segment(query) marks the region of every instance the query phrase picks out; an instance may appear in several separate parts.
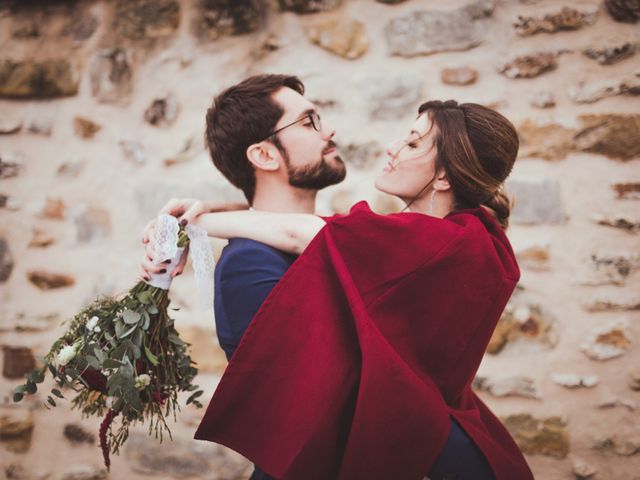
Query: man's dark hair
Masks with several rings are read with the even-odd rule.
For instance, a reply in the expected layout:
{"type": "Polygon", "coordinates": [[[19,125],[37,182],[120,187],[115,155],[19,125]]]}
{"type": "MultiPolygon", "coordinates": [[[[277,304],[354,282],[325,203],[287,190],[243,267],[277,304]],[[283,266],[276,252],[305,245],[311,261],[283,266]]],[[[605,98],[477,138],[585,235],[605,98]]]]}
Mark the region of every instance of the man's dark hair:
{"type": "MultiPolygon", "coordinates": [[[[274,129],[284,112],[282,107],[272,98],[273,94],[283,87],[291,88],[302,95],[304,91],[304,85],[297,77],[286,75],[264,74],[250,77],[239,83],[225,90],[215,98],[206,115],[206,129],[205,140],[213,162],[217,169],[235,186],[241,189],[251,205],[255,194],[256,180],[255,171],[247,157],[246,150],[252,144],[266,139],[274,129]]],[[[279,149],[279,143],[274,142],[279,149]]]]}

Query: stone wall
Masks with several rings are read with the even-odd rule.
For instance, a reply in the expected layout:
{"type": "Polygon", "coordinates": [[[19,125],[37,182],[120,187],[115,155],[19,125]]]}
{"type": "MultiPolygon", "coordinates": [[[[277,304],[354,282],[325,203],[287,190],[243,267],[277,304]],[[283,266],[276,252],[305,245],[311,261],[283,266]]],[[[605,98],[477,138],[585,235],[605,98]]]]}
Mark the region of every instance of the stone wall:
{"type": "MultiPolygon", "coordinates": [[[[251,467],[238,455],[223,448],[190,440],[202,411],[186,407],[174,428],[175,443],[155,444],[140,428],[106,474],[95,442],[98,420],[83,420],[65,405],[48,412],[39,396],[13,406],[10,391],[63,329],[60,323],[97,295],[125,291],[136,276],[142,226],[169,197],[243,199],[213,168],[203,145],[204,113],[216,91],[256,72],[285,72],[300,75],[324,117],[334,125],[349,168],[348,180],[319,194],[320,213],[341,212],[363,197],[379,212],[396,211],[399,203],[374,191],[372,184],[384,164],[384,146],[404,132],[421,100],[451,98],[490,105],[519,126],[521,152],[506,189],[516,202],[509,234],[519,257],[523,278],[496,331],[474,384],[481,397],[506,424],[527,456],[537,478],[546,480],[575,478],[640,479],[640,241],[640,99],[640,6],[633,0],[579,3],[544,0],[405,0],[223,0],[0,1],[0,327],[3,349],[0,388],[0,450],[5,478],[186,478],[245,479],[251,467]]],[[[171,289],[181,333],[193,346],[206,396],[212,393],[226,362],[215,341],[212,313],[198,310],[193,279],[185,274],[171,289]]]]}

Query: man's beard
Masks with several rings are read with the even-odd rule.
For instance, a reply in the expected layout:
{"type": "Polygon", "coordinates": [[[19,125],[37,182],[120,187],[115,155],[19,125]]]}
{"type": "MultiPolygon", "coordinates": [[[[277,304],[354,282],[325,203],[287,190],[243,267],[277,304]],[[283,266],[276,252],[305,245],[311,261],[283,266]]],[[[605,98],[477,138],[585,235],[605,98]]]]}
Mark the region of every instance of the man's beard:
{"type": "MultiPolygon", "coordinates": [[[[335,157],[336,164],[332,166],[325,159],[323,154],[317,163],[303,167],[297,168],[292,167],[288,153],[284,148],[280,148],[287,168],[289,184],[295,187],[306,189],[319,190],[331,185],[340,183],[346,177],[346,168],[342,159],[338,156],[335,157]]],[[[327,147],[335,147],[335,143],[331,142],[327,147]]]]}

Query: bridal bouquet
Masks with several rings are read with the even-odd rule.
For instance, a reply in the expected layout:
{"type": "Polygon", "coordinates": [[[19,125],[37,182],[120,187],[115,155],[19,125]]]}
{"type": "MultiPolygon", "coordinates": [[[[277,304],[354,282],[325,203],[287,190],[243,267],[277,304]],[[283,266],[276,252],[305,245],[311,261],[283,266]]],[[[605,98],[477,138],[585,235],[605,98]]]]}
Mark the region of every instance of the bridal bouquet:
{"type": "MultiPolygon", "coordinates": [[[[98,433],[106,467],[110,465],[109,453],[117,453],[128,437],[129,427],[139,422],[148,424],[148,431],[162,442],[164,430],[172,438],[167,419],[171,414],[175,420],[179,392],[191,392],[185,403],[203,407],[198,399],[203,392],[193,381],[198,371],[188,353],[188,344],[181,339],[168,312],[170,303],[168,292],[172,267],[163,275],[153,275],[149,282],[139,282],[122,298],[99,298],[83,309],[67,322],[67,330],[52,346],[44,358],[44,366],[31,372],[26,379],[26,383],[15,388],[13,398],[15,402],[21,401],[25,394],[36,394],[38,384],[43,382],[48,371],[53,378],[57,388],[52,388],[45,402],[56,407],[56,399],[65,398],[63,392],[66,387],[75,393],[70,406],[82,410],[83,416],[105,416],[98,433]],[[112,425],[119,416],[119,427],[112,425]]],[[[198,285],[204,304],[211,306],[213,257],[205,231],[194,226],[180,227],[174,217],[162,214],[158,219],[151,242],[154,262],[158,264],[172,258],[171,266],[175,266],[185,247],[189,244],[198,285]]]]}

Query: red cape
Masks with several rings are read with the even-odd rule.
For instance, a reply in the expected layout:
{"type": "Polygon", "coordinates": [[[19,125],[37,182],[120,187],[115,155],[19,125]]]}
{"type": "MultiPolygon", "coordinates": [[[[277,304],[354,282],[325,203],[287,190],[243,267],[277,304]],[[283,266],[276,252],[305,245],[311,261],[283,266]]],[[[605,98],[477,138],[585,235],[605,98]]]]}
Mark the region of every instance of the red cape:
{"type": "Polygon", "coordinates": [[[289,480],[420,480],[427,474],[445,444],[452,415],[485,454],[498,480],[534,479],[524,457],[504,427],[469,387],[497,322],[521,275],[509,242],[498,223],[482,208],[454,212],[441,219],[413,212],[382,216],[374,213],[361,201],[345,216],[332,217],[278,283],[251,322],[221,380],[194,437],[223,444],[242,454],[275,478],[289,480]]]}

